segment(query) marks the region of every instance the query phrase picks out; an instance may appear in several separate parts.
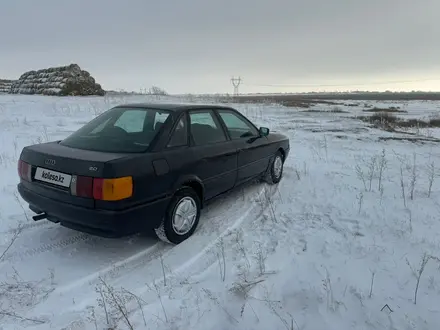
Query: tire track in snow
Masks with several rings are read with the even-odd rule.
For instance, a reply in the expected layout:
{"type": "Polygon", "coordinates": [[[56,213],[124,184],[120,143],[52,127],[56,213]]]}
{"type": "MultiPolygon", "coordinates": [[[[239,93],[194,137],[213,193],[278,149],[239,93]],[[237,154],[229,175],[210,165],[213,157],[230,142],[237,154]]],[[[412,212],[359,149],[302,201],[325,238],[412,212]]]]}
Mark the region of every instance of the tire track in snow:
{"type": "MultiPolygon", "coordinates": [[[[106,267],[72,282],[60,286],[55,289],[53,293],[56,294],[64,294],[84,285],[90,285],[97,284],[99,277],[106,277],[110,279],[118,277],[121,271],[128,271],[132,272],[155,260],[158,260],[161,254],[165,257],[167,252],[175,248],[176,246],[159,241],[157,243],[122,260],[115,263],[111,266],[106,267]]],[[[206,229],[196,231],[194,235],[196,237],[204,234],[206,229]]],[[[228,199],[224,198],[219,201],[220,206],[224,205],[228,199]]],[[[207,218],[203,221],[210,222],[211,218],[207,218]]]]}
{"type": "MultiPolygon", "coordinates": [[[[214,227],[213,220],[219,218],[224,220],[225,214],[223,213],[217,216],[208,214],[204,216],[202,227],[195,231],[192,237],[186,241],[176,246],[164,242],[160,242],[160,248],[148,256],[148,260],[140,259],[140,262],[130,262],[125,265],[124,271],[128,271],[133,272],[151,262],[158,261],[161,255],[166,265],[166,258],[177,251],[178,255],[186,255],[191,254],[191,250],[187,253],[182,253],[184,246],[186,246],[193,251],[194,244],[205,237],[209,228],[216,231],[218,228],[214,227]]],[[[248,208],[243,210],[242,208],[235,210],[234,214],[241,214],[232,224],[221,230],[221,232],[216,237],[212,239],[208,245],[204,244],[201,249],[206,255],[221,238],[227,235],[240,226],[249,215],[256,207],[256,203],[260,202],[260,198],[265,194],[265,188],[260,188],[254,195],[253,199],[255,199],[248,208]],[[205,248],[209,245],[209,249],[205,248]]],[[[215,202],[219,203],[213,208],[220,208],[234,201],[233,196],[226,195],[215,202]]],[[[257,215],[258,218],[267,208],[269,203],[265,203],[262,210],[257,215]]],[[[116,278],[119,274],[115,272],[111,272],[109,278],[116,278]]],[[[236,191],[235,194],[242,194],[242,191],[236,191]]],[[[270,192],[273,196],[276,191],[270,192]]],[[[176,272],[173,269],[171,276],[176,272]]],[[[161,272],[161,278],[163,281],[163,276],[161,272]]],[[[134,261],[139,260],[137,257],[134,261]]],[[[202,255],[200,251],[198,255],[202,255]]],[[[178,266],[179,270],[182,266],[178,266]]],[[[179,258],[180,260],[184,258],[179,258]]],[[[122,269],[123,267],[118,268],[122,269]]]]}
{"type": "MultiPolygon", "coordinates": [[[[172,277],[178,277],[186,279],[192,276],[201,274],[206,270],[210,268],[213,264],[217,262],[217,255],[211,253],[221,239],[226,237],[231,234],[243,224],[255,210],[255,218],[260,218],[269,207],[269,202],[261,203],[261,198],[265,196],[271,197],[278,192],[278,189],[270,189],[268,193],[265,186],[256,194],[250,207],[243,212],[241,216],[237,218],[234,222],[225,229],[212,241],[199,252],[187,261],[176,268],[169,274],[165,276],[165,280],[169,280],[172,277]],[[256,209],[260,206],[259,210],[256,209]]],[[[162,272],[159,276],[153,279],[147,284],[134,290],[138,296],[142,296],[149,291],[153,284],[163,284],[164,278],[162,272]]],[[[138,307],[135,302],[131,302],[126,306],[129,313],[137,311],[138,307]]],[[[191,239],[180,244],[179,247],[183,244],[187,243],[188,248],[191,244],[191,239]]],[[[87,305],[84,300],[81,305],[84,309],[87,305]]],[[[91,303],[88,298],[86,303],[90,304],[91,303]]]]}
{"type": "MultiPolygon", "coordinates": [[[[120,274],[121,271],[128,271],[132,272],[139,268],[140,268],[151,262],[159,259],[161,254],[163,258],[166,258],[167,254],[181,245],[176,246],[160,241],[157,242],[157,243],[143,250],[138,252],[131,256],[115,263],[111,266],[104,268],[75,281],[58,287],[54,290],[53,294],[64,294],[84,285],[90,285],[97,284],[100,276],[109,279],[117,278],[120,274]]],[[[203,236],[206,229],[202,231],[196,231],[193,237],[203,236]]],[[[222,205],[228,200],[220,200],[220,205],[222,205]]],[[[210,222],[211,218],[207,218],[203,221],[210,222]]]]}
{"type": "Polygon", "coordinates": [[[8,253],[1,262],[11,261],[28,257],[33,257],[36,255],[51,251],[62,248],[64,248],[79,242],[92,241],[97,241],[102,240],[102,238],[83,233],[79,233],[72,236],[65,238],[53,243],[44,244],[34,248],[28,249],[23,251],[19,251],[8,253]]]}
{"type": "MultiPolygon", "coordinates": [[[[188,260],[180,264],[175,265],[167,263],[167,259],[173,257],[179,260],[185,259],[185,256],[194,250],[194,246],[198,246],[197,242],[202,241],[205,236],[205,231],[200,232],[196,231],[193,236],[189,239],[176,246],[166,243],[161,242],[152,247],[158,246],[153,250],[149,250],[153,247],[148,248],[148,253],[144,250],[129,258],[120,262],[117,268],[126,272],[134,273],[136,269],[147,266],[151,262],[151,269],[157,272],[151,276],[146,276],[146,280],[148,284],[134,290],[136,294],[141,295],[147,292],[152,283],[158,283],[163,281],[163,274],[161,268],[159,258],[161,254],[165,265],[171,268],[171,273],[167,274],[166,278],[177,276],[185,277],[189,273],[193,274],[203,272],[208,267],[217,261],[216,256],[210,253],[219,241],[233,232],[243,224],[243,223],[255,209],[261,206],[259,210],[255,213],[255,217],[260,217],[267,210],[268,204],[260,205],[261,198],[264,194],[266,189],[262,188],[254,194],[252,202],[248,208],[244,210],[237,210],[237,213],[241,214],[234,222],[225,228],[215,237],[209,240],[209,243],[197,250],[198,252],[188,260]],[[143,254],[147,255],[146,259],[141,258],[143,254]],[[177,257],[172,255],[176,251],[177,257]]],[[[98,280],[99,277],[109,273],[107,280],[117,277],[120,281],[125,276],[112,272],[112,267],[108,267],[104,271],[100,271],[90,275],[87,280],[79,280],[54,290],[53,293],[64,294],[73,289],[86,283],[91,285],[98,280]]],[[[77,312],[96,302],[96,296],[88,296],[81,300],[76,302],[75,306],[66,309],[66,312],[77,312]]],[[[204,220],[209,223],[210,218],[204,220]]]]}
{"type": "Polygon", "coordinates": [[[107,274],[116,273],[126,268],[131,264],[135,263],[140,260],[142,260],[142,263],[147,263],[152,260],[157,258],[160,251],[166,250],[168,244],[161,242],[155,244],[141,251],[140,251],[129,257],[120,261],[116,262],[111,266],[101,269],[96,272],[90,274],[77,280],[61,286],[59,286],[52,292],[55,294],[63,294],[67,292],[72,291],[76,288],[82,286],[86,284],[91,284],[107,274]]]}
{"type": "MultiPolygon", "coordinates": [[[[0,262],[0,263],[11,262],[17,260],[21,260],[52,251],[70,246],[80,242],[92,241],[94,243],[103,240],[103,238],[85,233],[78,232],[72,236],[65,238],[53,243],[49,243],[21,251],[13,251],[8,253],[0,262]]],[[[32,222],[24,223],[20,235],[25,234],[31,229],[43,227],[51,228],[58,225],[48,221],[40,221],[36,222],[32,222]]],[[[222,205],[228,202],[227,196],[223,196],[219,201],[222,205]]],[[[18,228],[12,228],[2,233],[12,233],[18,228]]],[[[163,247],[166,251],[170,248],[166,244],[163,247]]],[[[142,266],[145,262],[141,262],[138,266],[142,266]]],[[[14,217],[21,217],[21,215],[11,216],[14,217]]],[[[205,221],[209,221],[209,219],[205,219],[205,221]]],[[[133,262],[138,259],[133,259],[133,262]]]]}
{"type": "MultiPolygon", "coordinates": [[[[210,252],[214,250],[217,243],[222,238],[226,237],[242,225],[250,217],[260,217],[267,208],[267,203],[262,203],[265,194],[273,194],[276,190],[266,192],[267,187],[262,186],[250,192],[248,202],[241,202],[233,196],[227,197],[222,200],[208,212],[204,222],[205,230],[196,231],[194,236],[182,244],[176,246],[161,242],[161,241],[120,261],[82,277],[61,285],[55,289],[38,309],[42,311],[46,309],[43,305],[49,306],[61,301],[65,304],[65,311],[56,317],[60,320],[73,312],[75,314],[90,305],[96,305],[96,297],[94,293],[94,284],[97,284],[101,276],[109,280],[111,285],[118,287],[126,281],[132,281],[132,287],[127,289],[136,290],[137,283],[153,283],[153,281],[163,281],[163,276],[160,264],[161,255],[166,266],[171,268],[171,272],[167,274],[167,278],[196,275],[201,273],[217,261],[216,256],[210,252]],[[213,221],[213,231],[208,231],[211,221],[213,221]],[[76,302],[72,305],[68,304],[72,298],[76,302]],[[229,216],[225,213],[225,208],[230,211],[229,216]],[[141,278],[145,276],[145,282],[141,278]]],[[[146,293],[149,289],[145,286],[141,286],[139,294],[146,293]]],[[[60,244],[55,243],[42,246],[47,247],[60,244]]],[[[76,235],[72,238],[84,235],[76,235]]]]}
{"type": "MultiPolygon", "coordinates": [[[[262,206],[255,214],[255,218],[259,219],[269,207],[269,203],[264,203],[263,205],[259,205],[260,198],[265,195],[266,189],[262,188],[255,197],[255,201],[253,201],[251,205],[240,217],[235,220],[235,222],[222,231],[216,239],[206,246],[196,255],[173,271],[174,275],[188,276],[187,271],[190,267],[190,273],[195,274],[200,273],[217,261],[217,256],[212,253],[210,253],[221,240],[231,234],[241,226],[254,210],[256,212],[257,207],[262,206]],[[201,263],[199,259],[205,258],[207,262],[201,263]]],[[[275,190],[270,192],[270,197],[272,197],[277,191],[275,190]]]]}
{"type": "MultiPolygon", "coordinates": [[[[265,188],[262,188],[256,195],[250,207],[245,210],[240,217],[239,217],[230,225],[226,228],[214,239],[199,252],[188,260],[176,268],[172,270],[171,274],[164,276],[167,280],[171,277],[180,276],[178,277],[186,278],[201,273],[217,262],[217,256],[212,252],[220,241],[222,239],[231,234],[242,225],[249,216],[258,208],[259,204],[260,198],[265,195],[265,188]]],[[[149,283],[135,290],[136,294],[140,296],[150,290],[153,283],[162,283],[164,280],[162,272],[160,276],[150,281],[149,283]]],[[[197,236],[193,240],[189,240],[184,242],[179,245],[179,249],[184,250],[180,253],[185,254],[184,248],[190,248],[197,236]]],[[[254,214],[257,219],[268,209],[268,202],[260,206],[262,207],[254,214]]],[[[163,255],[164,263],[166,263],[166,255],[163,255]]],[[[270,193],[272,195],[277,191],[275,190],[270,193]]]]}
{"type": "Polygon", "coordinates": [[[48,227],[51,225],[55,225],[51,222],[46,220],[44,221],[34,221],[30,219],[32,218],[26,215],[26,216],[22,215],[13,215],[8,217],[8,220],[12,220],[17,223],[18,223],[18,227],[10,228],[6,230],[2,231],[0,231],[0,234],[10,234],[16,232],[18,229],[22,233],[34,228],[43,227],[48,227]],[[28,222],[20,222],[24,217],[28,222]]]}

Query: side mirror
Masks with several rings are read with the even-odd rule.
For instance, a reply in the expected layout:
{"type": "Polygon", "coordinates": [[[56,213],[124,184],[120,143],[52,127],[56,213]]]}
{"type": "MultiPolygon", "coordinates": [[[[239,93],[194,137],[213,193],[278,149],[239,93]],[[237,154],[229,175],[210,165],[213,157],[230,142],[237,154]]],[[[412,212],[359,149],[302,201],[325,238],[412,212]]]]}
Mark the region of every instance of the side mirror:
{"type": "Polygon", "coordinates": [[[265,136],[269,135],[269,128],[264,127],[260,127],[259,130],[259,132],[261,136],[265,136]]]}

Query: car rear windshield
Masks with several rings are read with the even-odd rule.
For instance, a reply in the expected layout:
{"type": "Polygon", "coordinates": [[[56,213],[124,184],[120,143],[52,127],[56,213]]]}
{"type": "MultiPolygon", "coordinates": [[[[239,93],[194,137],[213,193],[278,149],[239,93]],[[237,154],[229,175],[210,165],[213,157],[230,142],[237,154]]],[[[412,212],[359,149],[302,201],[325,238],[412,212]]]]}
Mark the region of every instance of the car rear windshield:
{"type": "Polygon", "coordinates": [[[87,150],[120,153],[133,153],[146,151],[157,134],[161,126],[170,115],[169,111],[146,108],[133,108],[117,107],[111,109],[97,117],[75,132],[60,142],[60,144],[69,147],[87,150]]]}

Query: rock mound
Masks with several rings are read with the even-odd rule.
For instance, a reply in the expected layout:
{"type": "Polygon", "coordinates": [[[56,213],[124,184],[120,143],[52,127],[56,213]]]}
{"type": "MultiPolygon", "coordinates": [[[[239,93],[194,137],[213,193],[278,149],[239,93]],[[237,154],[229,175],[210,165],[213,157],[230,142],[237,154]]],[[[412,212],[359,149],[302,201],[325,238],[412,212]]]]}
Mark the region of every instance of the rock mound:
{"type": "Polygon", "coordinates": [[[30,71],[22,74],[20,78],[12,84],[10,93],[15,94],[37,94],[44,95],[67,96],[77,96],[98,95],[103,96],[105,93],[100,84],[96,83],[94,78],[87,71],[83,70],[76,64],[72,64],[67,66],[49,68],[36,71],[30,71]]]}
{"type": "Polygon", "coordinates": [[[0,79],[0,94],[6,93],[10,93],[11,87],[14,82],[14,80],[12,80],[0,79]]]}

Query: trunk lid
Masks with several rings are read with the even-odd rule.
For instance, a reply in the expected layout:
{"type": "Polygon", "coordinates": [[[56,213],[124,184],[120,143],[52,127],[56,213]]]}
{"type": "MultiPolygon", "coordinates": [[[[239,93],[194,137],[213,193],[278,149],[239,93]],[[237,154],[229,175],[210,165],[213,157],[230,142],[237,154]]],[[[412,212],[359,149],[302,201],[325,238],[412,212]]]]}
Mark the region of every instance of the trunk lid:
{"type": "Polygon", "coordinates": [[[127,156],[126,154],[101,152],[77,149],[61,145],[57,141],[29,146],[24,148],[19,159],[31,165],[30,174],[30,178],[31,182],[24,182],[26,187],[45,197],[63,202],[91,208],[95,208],[95,202],[93,198],[79,197],[76,193],[72,193],[81,177],[96,178],[102,178],[109,175],[112,170],[105,167],[106,163],[114,160],[123,158],[127,156]]]}
{"type": "Polygon", "coordinates": [[[29,146],[24,148],[21,155],[21,159],[35,167],[39,167],[72,175],[76,175],[92,177],[103,177],[105,174],[105,163],[128,156],[126,154],[101,152],[77,149],[72,148],[60,145],[57,141],[29,146]]]}

